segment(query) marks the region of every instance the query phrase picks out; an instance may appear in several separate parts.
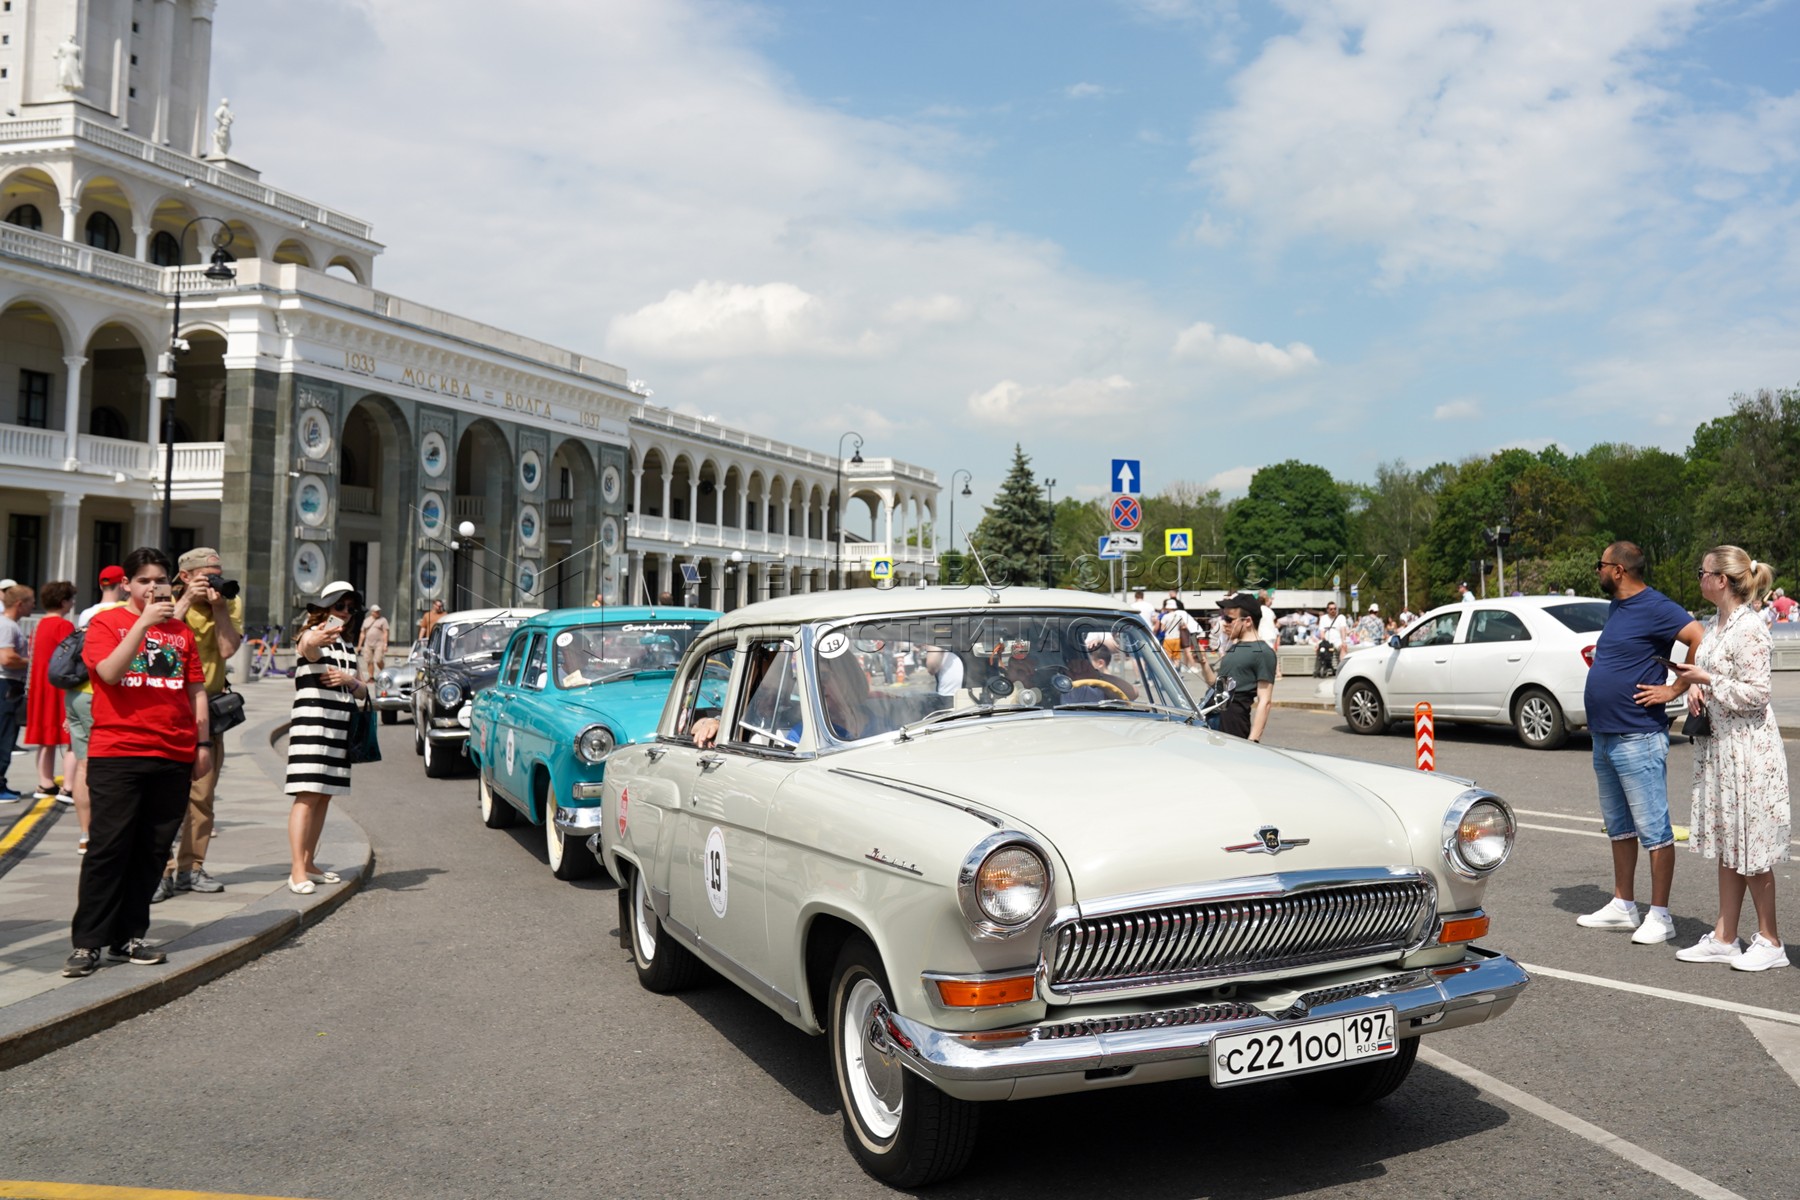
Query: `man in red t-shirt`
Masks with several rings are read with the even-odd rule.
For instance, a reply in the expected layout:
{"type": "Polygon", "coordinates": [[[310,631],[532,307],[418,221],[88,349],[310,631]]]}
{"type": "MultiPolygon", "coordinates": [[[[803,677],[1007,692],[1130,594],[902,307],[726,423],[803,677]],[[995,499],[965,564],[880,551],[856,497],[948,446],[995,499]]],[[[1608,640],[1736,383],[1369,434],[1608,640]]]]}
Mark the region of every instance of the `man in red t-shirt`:
{"type": "Polygon", "coordinates": [[[150,921],[150,900],[186,810],[191,781],[210,774],[209,710],[201,660],[190,627],[174,617],[171,562],[159,549],[148,547],[133,551],[122,564],[128,580],[126,604],[94,615],[88,625],[82,654],[94,686],[87,778],[90,803],[89,849],[82,862],[72,934],[73,950],[62,973],[70,978],[91,974],[105,957],[146,965],[167,961],[162,951],[143,940],[150,921]]]}

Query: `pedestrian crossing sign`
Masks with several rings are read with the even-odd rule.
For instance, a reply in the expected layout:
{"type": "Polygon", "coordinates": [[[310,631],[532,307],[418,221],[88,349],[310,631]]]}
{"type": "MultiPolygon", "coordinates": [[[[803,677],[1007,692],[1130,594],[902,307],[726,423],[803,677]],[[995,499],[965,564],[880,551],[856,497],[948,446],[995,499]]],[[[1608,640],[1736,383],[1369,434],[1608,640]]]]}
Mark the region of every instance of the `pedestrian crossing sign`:
{"type": "Polygon", "coordinates": [[[1165,556],[1192,556],[1192,528],[1185,529],[1170,529],[1165,531],[1165,556]]]}
{"type": "Polygon", "coordinates": [[[874,580],[883,581],[891,579],[893,572],[893,558],[876,558],[872,560],[870,571],[871,576],[874,580]]]}

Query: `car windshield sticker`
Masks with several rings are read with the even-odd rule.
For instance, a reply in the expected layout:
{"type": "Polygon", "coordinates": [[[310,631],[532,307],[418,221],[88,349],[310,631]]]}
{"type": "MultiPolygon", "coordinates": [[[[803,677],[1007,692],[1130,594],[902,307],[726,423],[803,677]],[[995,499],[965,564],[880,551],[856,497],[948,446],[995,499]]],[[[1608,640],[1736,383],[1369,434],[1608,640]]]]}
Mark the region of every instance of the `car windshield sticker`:
{"type": "Polygon", "coordinates": [[[850,643],[849,635],[843,631],[834,631],[825,635],[818,643],[817,652],[818,657],[825,659],[832,659],[840,656],[848,650],[850,643]]]}
{"type": "Polygon", "coordinates": [[[619,836],[622,840],[627,833],[628,811],[630,801],[628,788],[622,788],[620,793],[617,823],[619,836]]]}
{"type": "Polygon", "coordinates": [[[513,773],[515,768],[516,752],[515,734],[513,730],[509,729],[507,734],[505,752],[507,771],[509,775],[513,773]]]}
{"type": "Polygon", "coordinates": [[[555,642],[558,647],[566,647],[573,643],[573,635],[567,631],[558,635],[555,642]]]}
{"type": "Polygon", "coordinates": [[[709,903],[716,916],[722,918],[726,915],[728,900],[728,866],[723,831],[715,825],[711,830],[707,839],[703,864],[703,871],[709,903]]]}
{"type": "Polygon", "coordinates": [[[624,624],[617,627],[621,632],[630,633],[646,633],[672,631],[691,631],[695,628],[692,623],[670,622],[649,624],[624,624]]]}

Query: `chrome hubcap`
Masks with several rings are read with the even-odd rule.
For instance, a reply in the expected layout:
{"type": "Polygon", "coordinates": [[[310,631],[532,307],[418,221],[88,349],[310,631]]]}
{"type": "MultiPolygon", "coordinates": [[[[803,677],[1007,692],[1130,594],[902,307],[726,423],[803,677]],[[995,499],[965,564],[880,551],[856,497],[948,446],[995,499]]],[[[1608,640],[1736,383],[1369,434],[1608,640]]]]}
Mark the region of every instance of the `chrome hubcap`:
{"type": "Polygon", "coordinates": [[[880,1140],[892,1137],[899,1127],[903,1094],[903,1066],[888,1051],[887,1039],[879,1024],[885,1011],[885,998],[879,985],[872,979],[864,977],[853,984],[842,1014],[841,1040],[845,1056],[844,1071],[851,1100],[863,1125],[880,1140]]]}
{"type": "Polygon", "coordinates": [[[1526,737],[1534,741],[1545,740],[1550,734],[1553,721],[1551,712],[1547,703],[1540,698],[1535,697],[1525,701],[1520,710],[1521,723],[1526,737]]]}
{"type": "Polygon", "coordinates": [[[552,796],[546,802],[544,814],[546,834],[547,857],[553,870],[561,866],[565,848],[563,838],[555,823],[558,810],[556,802],[552,796]]]}
{"type": "Polygon", "coordinates": [[[1370,727],[1376,723],[1378,703],[1374,695],[1366,689],[1359,689],[1352,693],[1349,706],[1351,719],[1360,727],[1370,727]]]}

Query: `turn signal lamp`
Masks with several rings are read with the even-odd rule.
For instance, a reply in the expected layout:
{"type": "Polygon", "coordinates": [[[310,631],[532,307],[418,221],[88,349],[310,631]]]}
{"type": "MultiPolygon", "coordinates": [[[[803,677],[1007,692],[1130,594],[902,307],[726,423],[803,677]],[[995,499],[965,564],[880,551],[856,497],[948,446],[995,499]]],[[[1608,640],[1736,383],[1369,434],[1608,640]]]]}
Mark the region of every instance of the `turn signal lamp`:
{"type": "Polygon", "coordinates": [[[947,1007],[974,1008],[1012,1004],[1030,1000],[1035,993],[1035,974],[1007,978],[974,980],[933,979],[942,1003],[947,1007]]]}
{"type": "Polygon", "coordinates": [[[1438,940],[1439,944],[1451,944],[1471,942],[1485,936],[1489,932],[1490,919],[1483,911],[1471,916],[1449,919],[1442,922],[1438,940]]]}

